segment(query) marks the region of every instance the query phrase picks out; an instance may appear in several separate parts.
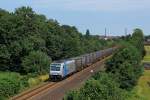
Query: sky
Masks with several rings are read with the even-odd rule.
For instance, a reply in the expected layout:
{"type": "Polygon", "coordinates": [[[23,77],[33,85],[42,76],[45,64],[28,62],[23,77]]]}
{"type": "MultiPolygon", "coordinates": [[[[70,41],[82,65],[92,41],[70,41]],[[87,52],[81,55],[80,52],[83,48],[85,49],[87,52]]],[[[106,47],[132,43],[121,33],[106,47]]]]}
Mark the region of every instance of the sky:
{"type": "Polygon", "coordinates": [[[126,27],[128,31],[128,34],[131,34],[135,28],[141,28],[146,36],[150,34],[150,12],[149,14],[150,8],[150,0],[1,0],[0,3],[0,8],[13,12],[16,8],[23,6],[29,6],[33,8],[33,10],[39,14],[44,14],[49,19],[55,19],[62,25],[66,24],[69,25],[76,26],[80,32],[85,33],[87,28],[88,29],[89,29],[91,34],[98,35],[104,35],[105,29],[106,27],[107,31],[107,35],[124,35],[125,33],[124,31],[126,27]]]}

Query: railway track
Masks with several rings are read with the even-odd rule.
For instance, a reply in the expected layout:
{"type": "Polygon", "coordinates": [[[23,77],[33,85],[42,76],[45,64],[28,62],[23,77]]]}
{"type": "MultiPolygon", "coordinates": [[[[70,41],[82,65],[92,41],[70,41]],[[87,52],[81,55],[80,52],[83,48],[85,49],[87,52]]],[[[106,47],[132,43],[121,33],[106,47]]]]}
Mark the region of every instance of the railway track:
{"type": "Polygon", "coordinates": [[[51,87],[52,86],[56,84],[56,82],[48,82],[46,83],[31,90],[25,92],[10,99],[11,100],[27,100],[33,96],[38,94],[42,91],[46,90],[46,89],[51,87]]]}

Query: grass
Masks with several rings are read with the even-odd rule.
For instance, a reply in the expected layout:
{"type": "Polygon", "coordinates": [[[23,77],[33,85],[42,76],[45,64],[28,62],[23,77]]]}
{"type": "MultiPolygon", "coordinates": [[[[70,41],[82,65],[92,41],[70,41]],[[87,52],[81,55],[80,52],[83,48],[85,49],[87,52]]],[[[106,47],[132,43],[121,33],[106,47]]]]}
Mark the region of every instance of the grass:
{"type": "Polygon", "coordinates": [[[141,76],[136,87],[135,87],[131,93],[131,97],[130,95],[129,99],[126,100],[150,100],[150,70],[145,70],[143,76],[141,76]]]}
{"type": "Polygon", "coordinates": [[[47,74],[45,75],[41,75],[37,77],[33,78],[29,78],[28,81],[29,87],[33,87],[42,83],[43,82],[47,81],[49,79],[49,75],[47,74]]]}

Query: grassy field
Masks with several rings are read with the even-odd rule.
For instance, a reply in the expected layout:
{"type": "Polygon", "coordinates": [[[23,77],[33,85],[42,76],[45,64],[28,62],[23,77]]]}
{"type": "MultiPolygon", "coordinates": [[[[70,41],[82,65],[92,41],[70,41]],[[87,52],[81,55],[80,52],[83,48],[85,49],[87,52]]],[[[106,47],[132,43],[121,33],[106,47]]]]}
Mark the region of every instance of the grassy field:
{"type": "Polygon", "coordinates": [[[126,100],[150,100],[150,70],[145,70],[143,76],[141,76],[141,78],[139,80],[137,85],[131,93],[131,97],[128,99],[126,100]]]}
{"type": "Polygon", "coordinates": [[[150,46],[146,46],[145,45],[146,55],[143,60],[143,62],[150,62],[150,46]]]}

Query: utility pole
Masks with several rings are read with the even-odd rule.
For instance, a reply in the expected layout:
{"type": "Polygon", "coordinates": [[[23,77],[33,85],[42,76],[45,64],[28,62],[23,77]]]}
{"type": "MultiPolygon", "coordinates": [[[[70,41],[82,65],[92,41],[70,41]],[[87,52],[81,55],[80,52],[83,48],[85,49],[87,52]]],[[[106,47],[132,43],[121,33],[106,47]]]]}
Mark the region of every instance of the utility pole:
{"type": "Polygon", "coordinates": [[[107,40],[107,29],[105,27],[105,35],[104,39],[107,40]]]}
{"type": "Polygon", "coordinates": [[[107,35],[107,29],[105,27],[105,39],[107,35]]]}
{"type": "Polygon", "coordinates": [[[124,31],[125,31],[125,35],[126,37],[128,32],[126,31],[128,31],[126,27],[124,31]]]}

